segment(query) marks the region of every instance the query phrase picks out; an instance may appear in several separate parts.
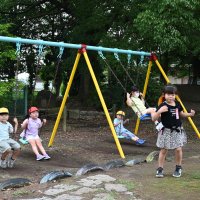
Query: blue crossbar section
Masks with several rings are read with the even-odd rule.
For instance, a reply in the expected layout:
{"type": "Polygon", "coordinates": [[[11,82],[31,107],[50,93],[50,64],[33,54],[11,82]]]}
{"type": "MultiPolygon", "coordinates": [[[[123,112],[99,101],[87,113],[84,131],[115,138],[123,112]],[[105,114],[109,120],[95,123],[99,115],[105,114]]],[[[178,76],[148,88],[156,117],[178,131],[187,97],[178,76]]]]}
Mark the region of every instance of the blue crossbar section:
{"type": "Polygon", "coordinates": [[[140,115],[140,120],[143,121],[143,120],[147,120],[151,119],[151,114],[145,114],[141,116],[140,115]]]}
{"type": "MultiPolygon", "coordinates": [[[[0,36],[0,41],[9,42],[25,44],[45,45],[48,46],[62,47],[67,48],[81,49],[83,45],[79,44],[75,44],[60,42],[56,42],[40,40],[36,40],[20,38],[16,37],[17,38],[10,37],[0,36]]],[[[151,53],[147,52],[139,51],[126,50],[122,49],[114,48],[99,47],[86,45],[86,49],[89,50],[99,51],[110,52],[116,53],[129,54],[143,56],[151,56],[151,53]]]]}

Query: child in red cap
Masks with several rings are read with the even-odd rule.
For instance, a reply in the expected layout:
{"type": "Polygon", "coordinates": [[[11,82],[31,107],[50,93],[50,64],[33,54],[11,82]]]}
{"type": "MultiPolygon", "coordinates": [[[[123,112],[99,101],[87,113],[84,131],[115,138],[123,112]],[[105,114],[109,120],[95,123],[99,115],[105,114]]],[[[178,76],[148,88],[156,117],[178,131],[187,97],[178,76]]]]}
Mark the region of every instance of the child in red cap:
{"type": "Polygon", "coordinates": [[[36,107],[31,107],[29,110],[29,118],[24,120],[21,126],[24,130],[21,135],[21,136],[26,138],[27,141],[31,144],[33,152],[34,152],[36,156],[36,160],[39,161],[43,159],[47,160],[51,158],[50,157],[46,152],[41,142],[41,140],[38,134],[39,130],[42,126],[46,124],[46,119],[44,119],[41,121],[39,117],[39,109],[36,107]],[[41,155],[40,153],[41,151],[41,155]]]}

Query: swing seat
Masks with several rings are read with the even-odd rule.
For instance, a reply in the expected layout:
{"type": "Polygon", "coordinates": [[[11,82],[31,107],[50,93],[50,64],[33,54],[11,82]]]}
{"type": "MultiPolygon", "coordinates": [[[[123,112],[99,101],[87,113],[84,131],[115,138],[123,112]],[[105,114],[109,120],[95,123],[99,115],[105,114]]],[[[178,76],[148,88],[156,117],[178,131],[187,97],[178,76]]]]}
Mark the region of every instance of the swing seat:
{"type": "Polygon", "coordinates": [[[145,114],[143,115],[142,115],[139,117],[141,121],[147,120],[151,119],[151,114],[145,114]]]}
{"type": "Polygon", "coordinates": [[[118,139],[124,139],[125,137],[121,135],[117,135],[118,139]]]}
{"type": "Polygon", "coordinates": [[[21,143],[25,145],[25,144],[29,144],[29,142],[23,137],[22,136],[19,140],[21,143]]]}
{"type": "MultiPolygon", "coordinates": [[[[139,139],[134,143],[137,145],[142,145],[147,141],[143,139],[139,139]]],[[[123,139],[130,140],[121,135],[116,136],[119,138],[117,139],[123,139]]]]}

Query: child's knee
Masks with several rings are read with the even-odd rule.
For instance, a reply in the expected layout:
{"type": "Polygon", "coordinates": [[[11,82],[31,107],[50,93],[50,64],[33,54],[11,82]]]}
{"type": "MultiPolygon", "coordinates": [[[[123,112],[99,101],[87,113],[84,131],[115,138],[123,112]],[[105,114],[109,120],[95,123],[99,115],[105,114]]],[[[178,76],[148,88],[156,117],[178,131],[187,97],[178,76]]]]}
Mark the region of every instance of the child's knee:
{"type": "Polygon", "coordinates": [[[182,147],[179,147],[174,150],[179,153],[180,152],[182,152],[182,147]]]}
{"type": "Polygon", "coordinates": [[[166,149],[161,149],[160,152],[160,153],[164,155],[169,151],[166,149]]]}
{"type": "Polygon", "coordinates": [[[11,148],[7,148],[3,153],[8,153],[12,152],[12,149],[11,148]]]}
{"type": "Polygon", "coordinates": [[[156,108],[150,108],[150,113],[152,113],[156,112],[156,108]]]}

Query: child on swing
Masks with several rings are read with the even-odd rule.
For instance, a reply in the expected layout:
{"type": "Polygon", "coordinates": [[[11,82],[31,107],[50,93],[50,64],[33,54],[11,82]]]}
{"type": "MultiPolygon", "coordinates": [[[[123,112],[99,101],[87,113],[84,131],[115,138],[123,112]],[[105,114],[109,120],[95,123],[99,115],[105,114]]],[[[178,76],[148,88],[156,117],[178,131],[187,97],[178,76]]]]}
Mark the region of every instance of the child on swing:
{"type": "MultiPolygon", "coordinates": [[[[127,93],[127,100],[126,102],[129,107],[131,107],[138,117],[142,117],[140,116],[147,114],[151,114],[151,120],[154,115],[156,110],[157,109],[152,107],[146,108],[144,99],[142,95],[142,93],[140,93],[138,88],[136,86],[132,86],[131,90],[131,94],[127,93]]],[[[160,123],[157,121],[155,121],[156,129],[158,131],[160,131],[163,127],[162,123],[160,123]]]]}
{"type": "Polygon", "coordinates": [[[14,118],[13,120],[15,124],[14,130],[13,127],[8,121],[9,117],[9,112],[7,108],[2,107],[1,109],[0,107],[0,154],[1,152],[0,166],[3,168],[8,168],[6,167],[13,168],[15,162],[20,153],[20,144],[14,140],[10,138],[9,134],[12,133],[16,133],[18,126],[18,122],[17,118],[14,118]],[[11,157],[8,160],[7,158],[12,150],[13,150],[11,157]]]}
{"type": "Polygon", "coordinates": [[[123,120],[123,119],[125,116],[125,112],[121,111],[118,111],[116,114],[116,118],[114,120],[114,124],[115,130],[118,136],[122,136],[127,139],[130,139],[136,142],[137,145],[141,145],[145,143],[145,140],[141,139],[139,139],[136,135],[129,131],[130,130],[125,129],[123,125],[127,123],[128,121],[129,123],[129,119],[123,120]]]}
{"type": "Polygon", "coordinates": [[[38,134],[39,130],[42,126],[46,124],[46,119],[42,119],[44,120],[42,122],[39,118],[39,109],[36,107],[31,107],[29,110],[29,118],[24,120],[22,124],[21,125],[22,129],[24,129],[21,136],[26,138],[26,139],[31,145],[32,149],[36,156],[36,160],[39,161],[43,159],[48,160],[50,159],[50,157],[46,152],[41,142],[41,140],[38,134]],[[39,151],[42,153],[41,155],[39,152],[39,151]]]}
{"type": "Polygon", "coordinates": [[[136,86],[132,86],[131,90],[131,94],[127,93],[127,100],[126,102],[129,107],[131,107],[138,117],[139,117],[146,114],[151,114],[151,116],[155,113],[156,109],[157,108],[151,108],[153,107],[146,108],[144,99],[142,95],[142,93],[140,93],[138,88],[136,86]]]}
{"type": "Polygon", "coordinates": [[[175,151],[175,157],[176,163],[175,170],[173,174],[173,177],[180,177],[182,172],[182,148],[187,142],[187,137],[185,131],[182,126],[182,121],[181,123],[180,117],[191,117],[195,115],[195,111],[191,109],[190,113],[187,113],[183,112],[183,108],[179,102],[175,101],[175,97],[177,92],[177,88],[173,85],[169,84],[164,87],[164,93],[165,101],[158,106],[156,113],[153,117],[153,120],[157,120],[160,116],[161,117],[161,121],[164,127],[158,134],[157,142],[156,144],[160,149],[159,157],[158,162],[158,167],[156,173],[156,177],[164,177],[163,170],[164,163],[167,153],[169,149],[174,149],[175,151]]]}

